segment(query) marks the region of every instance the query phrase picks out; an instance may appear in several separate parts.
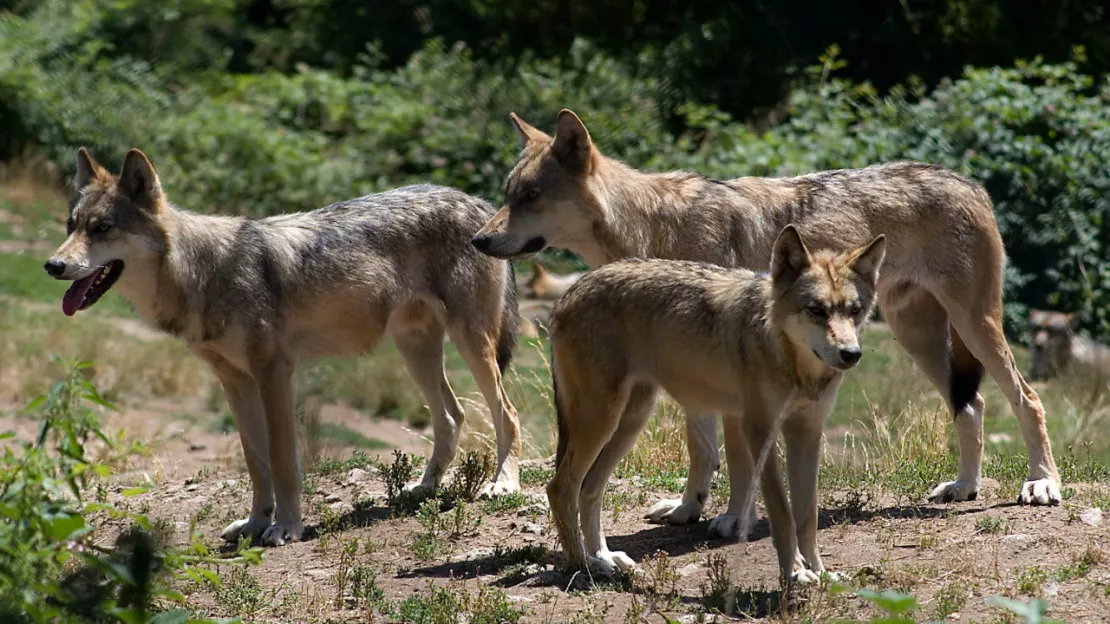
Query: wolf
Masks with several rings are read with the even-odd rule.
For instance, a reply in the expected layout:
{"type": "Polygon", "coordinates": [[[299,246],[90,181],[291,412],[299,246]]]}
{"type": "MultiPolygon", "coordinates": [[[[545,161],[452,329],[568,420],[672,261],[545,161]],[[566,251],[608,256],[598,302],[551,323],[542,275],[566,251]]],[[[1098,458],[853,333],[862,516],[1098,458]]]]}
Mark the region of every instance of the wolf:
{"type": "MultiPolygon", "coordinates": [[[[612,471],[632,446],[652,411],[659,388],[692,412],[720,411],[741,425],[753,456],[763,454],[762,487],[783,582],[813,581],[825,570],[817,548],[817,476],[823,425],[833,408],[842,376],[863,357],[859,341],[876,298],[876,284],[885,251],[885,237],[881,234],[862,247],[845,252],[809,251],[795,227],[787,225],[775,242],[770,271],[761,274],[691,261],[631,259],[610,263],[587,274],[555,306],[551,334],[552,361],[558,424],[556,471],[546,491],[569,564],[611,574],[618,569],[629,573],[636,564],[623,552],[608,550],[601,526],[602,495],[612,471]],[[773,446],[781,420],[792,497],[788,505],[773,446]],[[581,532],[577,524],[581,504],[581,532]]],[[[734,482],[732,496],[745,496],[750,487],[734,482]]]]}
{"type": "Polygon", "coordinates": [[[1029,375],[1030,379],[1039,381],[1054,378],[1075,369],[1091,372],[1102,378],[1110,378],[1110,347],[1093,341],[1075,333],[1079,320],[1079,314],[1031,309],[1029,317],[1029,326],[1031,337],[1029,375]]]}
{"type": "Polygon", "coordinates": [[[516,412],[502,386],[502,375],[512,358],[518,321],[515,285],[510,264],[478,253],[469,245],[471,236],[494,212],[488,203],[453,189],[428,185],[411,186],[333,204],[313,211],[259,219],[201,215],[175,207],[168,199],[153,165],[139,149],[129,150],[118,179],[98,164],[84,147],[77,150],[76,199],[68,213],[66,239],[44,266],[55,279],[72,281],[61,302],[66,316],[91,307],[111,289],[128,299],[142,320],[186,342],[191,351],[209,364],[221,382],[239,431],[253,490],[250,517],[230,523],[221,536],[232,543],[243,535],[275,547],[302,537],[299,466],[293,407],[292,374],[298,362],[324,356],[354,356],[368,352],[385,336],[391,336],[432,412],[435,447],[422,478],[406,489],[417,498],[431,493],[455,455],[464,413],[444,374],[443,340],[447,334],[471,370],[492,414],[498,445],[498,474],[483,492],[491,496],[519,490],[519,426],[516,412]]]}
{"type": "Polygon", "coordinates": [[[525,295],[534,299],[553,301],[557,300],[582,276],[584,272],[577,272],[561,275],[553,274],[548,271],[539,263],[534,263],[533,276],[527,281],[525,295]]]}
{"type": "MultiPolygon", "coordinates": [[[[721,181],[690,172],[644,173],[603,155],[594,144],[584,123],[566,108],[558,114],[554,138],[510,114],[522,142],[520,157],[506,180],[503,206],[472,240],[477,249],[498,258],[526,257],[548,247],[563,247],[582,256],[591,269],[627,257],[682,259],[756,270],[768,267],[775,236],[790,222],[817,248],[851,249],[884,232],[888,238],[888,258],[878,289],[879,309],[899,342],[947,400],[957,432],[960,460],[956,479],[938,484],[928,496],[933,501],[975,500],[980,489],[984,401],[978,391],[985,369],[1003,390],[1020,424],[1029,457],[1029,472],[1017,499],[1024,504],[1059,504],[1060,482],[1047,434],[1041,400],[1020,374],[1002,329],[1002,283],[1005,254],[989,197],[982,186],[942,167],[917,162],[897,162],[783,178],[747,177],[721,181]]],[[[652,521],[690,523],[700,517],[718,461],[715,422],[712,415],[687,414],[687,433],[692,464],[682,500],[663,500],[648,514],[652,521]]],[[[726,417],[725,441],[732,481],[740,480],[752,462],[743,456],[746,445],[729,452],[727,446],[743,436],[726,417]]],[[[736,525],[735,518],[721,517],[710,531],[736,525]]]]}

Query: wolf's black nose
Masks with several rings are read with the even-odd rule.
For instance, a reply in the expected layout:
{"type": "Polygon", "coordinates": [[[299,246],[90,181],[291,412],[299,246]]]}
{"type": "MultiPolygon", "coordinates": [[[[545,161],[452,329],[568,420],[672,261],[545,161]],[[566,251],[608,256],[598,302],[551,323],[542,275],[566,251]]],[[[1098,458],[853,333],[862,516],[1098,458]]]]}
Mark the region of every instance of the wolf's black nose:
{"type": "Polygon", "coordinates": [[[65,262],[51,257],[44,265],[44,268],[48,274],[55,278],[59,278],[64,274],[66,267],[65,262]]]}
{"type": "Polygon", "coordinates": [[[472,245],[480,251],[485,252],[489,250],[492,238],[489,235],[483,234],[474,237],[472,240],[472,245]]]}
{"type": "Polygon", "coordinates": [[[862,353],[861,349],[858,347],[853,347],[851,348],[844,348],[840,350],[840,356],[843,362],[847,364],[855,364],[861,359],[862,353]]]}

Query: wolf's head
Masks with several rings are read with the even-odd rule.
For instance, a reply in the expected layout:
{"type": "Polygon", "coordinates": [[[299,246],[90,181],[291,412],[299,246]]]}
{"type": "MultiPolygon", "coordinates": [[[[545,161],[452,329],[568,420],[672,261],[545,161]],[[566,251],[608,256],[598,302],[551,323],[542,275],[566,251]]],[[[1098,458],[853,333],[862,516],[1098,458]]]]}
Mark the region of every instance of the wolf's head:
{"type": "Polygon", "coordinates": [[[771,266],[773,301],[772,319],[801,353],[811,352],[826,365],[837,370],[846,370],[858,363],[862,355],[859,338],[876,300],[876,286],[879,272],[885,253],[885,237],[881,234],[862,247],[841,254],[826,250],[810,253],[795,227],[787,224],[775,242],[771,266]]]}
{"type": "Polygon", "coordinates": [[[574,249],[577,243],[593,241],[593,225],[603,218],[603,211],[589,187],[590,176],[600,157],[584,124],[572,111],[565,109],[559,113],[554,139],[513,114],[509,115],[522,141],[522,149],[518,162],[509,175],[505,187],[505,201],[503,206],[473,238],[473,245],[483,253],[500,258],[512,258],[530,255],[550,246],[574,249]]]}
{"type": "Polygon", "coordinates": [[[1070,314],[1032,309],[1029,316],[1029,327],[1031,336],[1029,377],[1033,380],[1042,380],[1058,376],[1070,364],[1071,354],[1071,344],[1080,316],[1075,313],[1070,314]]]}
{"type": "Polygon", "coordinates": [[[121,174],[116,178],[96,162],[84,147],[77,151],[76,200],[69,212],[66,225],[68,237],[43,267],[54,278],[73,282],[63,297],[63,313],[72,315],[95,304],[120,278],[129,262],[137,262],[163,252],[166,238],[157,224],[158,215],[165,209],[166,203],[157,174],[150,162],[141,151],[134,149],[128,151],[121,174]]]}

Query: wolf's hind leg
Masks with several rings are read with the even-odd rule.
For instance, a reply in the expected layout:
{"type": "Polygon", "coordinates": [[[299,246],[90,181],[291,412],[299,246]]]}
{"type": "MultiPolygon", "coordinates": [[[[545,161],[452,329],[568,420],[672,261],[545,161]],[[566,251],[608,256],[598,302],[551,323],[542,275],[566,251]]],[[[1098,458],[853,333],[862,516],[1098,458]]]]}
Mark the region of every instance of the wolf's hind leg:
{"type": "Polygon", "coordinates": [[[716,431],[716,415],[712,414],[693,412],[684,408],[686,415],[687,444],[690,457],[689,472],[682,499],[665,499],[658,502],[644,517],[652,522],[676,525],[697,522],[701,515],[709,495],[709,491],[713,475],[719,467],[719,456],[716,431]]]}
{"type": "Polygon", "coordinates": [[[503,387],[503,379],[497,361],[497,334],[495,329],[482,322],[488,319],[466,319],[460,327],[451,326],[448,330],[451,339],[470,370],[489,408],[496,435],[497,453],[496,471],[492,482],[485,485],[481,493],[484,498],[514,493],[520,491],[519,478],[520,436],[518,416],[503,387]]]}
{"type": "Polygon", "coordinates": [[[464,411],[450,387],[444,371],[443,337],[444,333],[442,325],[429,319],[426,324],[416,327],[406,327],[393,333],[393,338],[411,376],[421,390],[431,415],[434,439],[434,446],[423,475],[419,481],[405,486],[405,492],[417,500],[425,498],[434,492],[446,470],[456,455],[459,435],[464,418],[464,411]]]}

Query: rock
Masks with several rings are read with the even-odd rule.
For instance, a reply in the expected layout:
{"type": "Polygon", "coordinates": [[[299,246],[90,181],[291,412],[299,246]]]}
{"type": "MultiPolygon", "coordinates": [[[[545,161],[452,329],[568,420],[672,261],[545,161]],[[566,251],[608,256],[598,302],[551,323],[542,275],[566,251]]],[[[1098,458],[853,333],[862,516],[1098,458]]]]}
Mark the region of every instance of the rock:
{"type": "Polygon", "coordinates": [[[340,495],[333,493],[326,495],[324,499],[324,503],[335,503],[341,501],[342,497],[340,495]]]}
{"type": "Polygon", "coordinates": [[[689,576],[698,572],[701,568],[700,564],[695,563],[691,563],[676,570],[679,575],[683,577],[689,576]]]}
{"type": "Polygon", "coordinates": [[[360,482],[366,479],[369,473],[367,471],[360,468],[354,468],[348,473],[346,481],[347,484],[352,484],[360,482]]]}
{"type": "Polygon", "coordinates": [[[519,517],[527,517],[533,515],[548,515],[549,510],[546,504],[534,504],[522,508],[518,510],[517,515],[519,517]]]}
{"type": "Polygon", "coordinates": [[[1003,537],[1001,541],[1005,543],[1018,544],[1022,544],[1028,542],[1032,540],[1032,536],[1025,534],[1011,534],[1003,537]]]}
{"type": "Polygon", "coordinates": [[[1102,522],[1102,509],[1095,507],[1097,508],[1089,508],[1082,511],[1079,515],[1080,522],[1095,527],[1099,527],[1102,522]]]}
{"type": "Polygon", "coordinates": [[[539,535],[542,534],[544,530],[542,526],[536,523],[530,522],[525,522],[521,527],[521,532],[526,533],[530,533],[539,535]]]}

